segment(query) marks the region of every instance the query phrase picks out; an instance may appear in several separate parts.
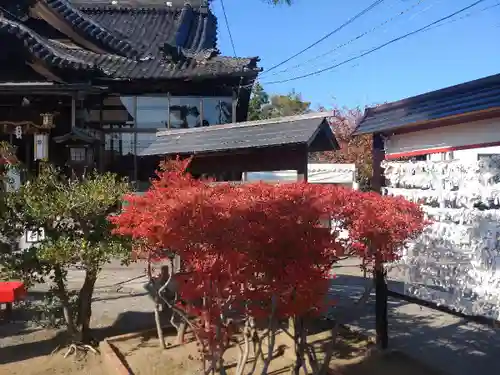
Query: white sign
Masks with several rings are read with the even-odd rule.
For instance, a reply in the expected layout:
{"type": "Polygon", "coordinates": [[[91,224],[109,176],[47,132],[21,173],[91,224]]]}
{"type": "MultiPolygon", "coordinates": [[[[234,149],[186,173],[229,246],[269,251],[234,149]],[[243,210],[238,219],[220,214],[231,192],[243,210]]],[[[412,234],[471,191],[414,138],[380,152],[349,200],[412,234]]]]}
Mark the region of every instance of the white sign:
{"type": "Polygon", "coordinates": [[[45,239],[45,235],[44,230],[45,229],[41,228],[37,231],[33,231],[29,230],[26,232],[26,242],[29,243],[34,243],[39,242],[45,239]]]}
{"type": "Polygon", "coordinates": [[[49,138],[48,134],[35,134],[34,137],[34,160],[44,160],[48,159],[48,148],[49,138]]]}

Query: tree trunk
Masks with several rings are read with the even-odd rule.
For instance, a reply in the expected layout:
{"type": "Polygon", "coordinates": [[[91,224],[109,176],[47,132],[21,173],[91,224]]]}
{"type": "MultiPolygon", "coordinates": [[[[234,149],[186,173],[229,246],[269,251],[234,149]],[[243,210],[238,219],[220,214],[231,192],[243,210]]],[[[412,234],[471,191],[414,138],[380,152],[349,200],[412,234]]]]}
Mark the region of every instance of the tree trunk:
{"type": "Polygon", "coordinates": [[[63,308],[63,313],[67,328],[68,334],[73,338],[77,333],[77,328],[73,319],[73,313],[71,308],[67,291],[65,286],[65,282],[63,272],[60,266],[55,266],[54,271],[54,281],[56,285],[56,291],[57,295],[61,301],[63,308]]]}
{"type": "Polygon", "coordinates": [[[160,345],[162,349],[166,349],[166,345],[164,337],[160,318],[160,314],[158,301],[155,302],[154,312],[155,322],[157,330],[158,338],[160,342],[160,345]]]}
{"type": "Polygon", "coordinates": [[[295,352],[295,357],[296,355],[295,363],[291,371],[292,375],[299,375],[301,369],[304,365],[304,346],[303,339],[304,331],[303,333],[304,327],[304,321],[302,317],[297,317],[297,315],[294,319],[294,330],[295,352]]]}
{"type": "Polygon", "coordinates": [[[176,340],[177,340],[177,344],[180,345],[185,343],[185,335],[187,327],[187,323],[185,321],[181,321],[178,327],[179,327],[176,340]]]}
{"type": "Polygon", "coordinates": [[[87,269],[85,275],[85,279],[83,284],[79,292],[78,301],[78,308],[77,325],[80,329],[80,338],[81,342],[87,344],[91,342],[90,327],[90,321],[92,312],[91,307],[94,288],[97,278],[97,271],[93,269],[87,269]]]}

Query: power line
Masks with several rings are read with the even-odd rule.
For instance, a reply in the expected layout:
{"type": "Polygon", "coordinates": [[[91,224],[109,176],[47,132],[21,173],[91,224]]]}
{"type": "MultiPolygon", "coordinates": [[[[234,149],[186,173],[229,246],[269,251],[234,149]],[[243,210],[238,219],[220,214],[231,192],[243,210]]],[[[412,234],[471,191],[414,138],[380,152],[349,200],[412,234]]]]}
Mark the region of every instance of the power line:
{"type": "Polygon", "coordinates": [[[485,7],[476,11],[470,12],[458,18],[450,20],[441,24],[435,25],[425,30],[425,32],[453,23],[467,18],[471,16],[496,7],[500,6],[500,2],[497,3],[486,7],[485,7]]]}
{"type": "Polygon", "coordinates": [[[322,73],[336,68],[351,62],[362,58],[384,48],[387,46],[411,36],[424,31],[429,28],[441,22],[449,19],[479,4],[484,2],[486,0],[477,0],[472,4],[457,11],[445,17],[443,17],[425,26],[384,43],[365,52],[351,58],[345,60],[337,64],[327,67],[317,71],[287,79],[275,81],[267,82],[263,82],[263,84],[275,84],[288,82],[297,80],[317,75],[322,73]]]}
{"type": "MultiPolygon", "coordinates": [[[[348,41],[344,43],[339,45],[333,49],[300,63],[288,68],[273,73],[271,76],[275,76],[281,73],[289,71],[294,70],[302,66],[318,60],[337,51],[342,48],[347,46],[369,34],[374,32],[380,28],[395,20],[399,17],[409,12],[421,4],[424,0],[419,0],[417,3],[408,8],[403,10],[396,14],[392,17],[386,20],[380,24],[362,33],[348,41]]],[[[260,76],[264,76],[269,71],[264,71],[260,76]]]]}
{"type": "Polygon", "coordinates": [[[376,1],[359,13],[335,29],[316,41],[305,48],[286,59],[279,63],[273,66],[266,71],[267,73],[295,58],[314,47],[328,38],[353,22],[357,19],[361,17],[368,12],[386,0],[376,0],[376,1]]]}
{"type": "Polygon", "coordinates": [[[233,52],[235,58],[236,57],[237,57],[234,40],[233,39],[231,31],[228,20],[227,14],[225,9],[224,0],[221,0],[221,6],[223,13],[227,29],[229,37],[233,52]]]}

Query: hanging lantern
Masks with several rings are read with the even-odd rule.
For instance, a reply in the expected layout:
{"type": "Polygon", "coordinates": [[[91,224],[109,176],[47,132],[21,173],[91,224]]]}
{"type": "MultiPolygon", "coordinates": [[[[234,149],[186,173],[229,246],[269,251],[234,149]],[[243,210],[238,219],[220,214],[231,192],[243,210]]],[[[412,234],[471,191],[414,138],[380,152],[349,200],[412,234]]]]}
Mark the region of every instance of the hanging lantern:
{"type": "Polygon", "coordinates": [[[54,127],[54,115],[51,113],[43,113],[40,115],[42,118],[42,124],[41,128],[46,129],[50,129],[54,127]]]}
{"type": "Polygon", "coordinates": [[[22,127],[20,126],[16,126],[15,131],[15,135],[17,139],[22,139],[22,127]]]}

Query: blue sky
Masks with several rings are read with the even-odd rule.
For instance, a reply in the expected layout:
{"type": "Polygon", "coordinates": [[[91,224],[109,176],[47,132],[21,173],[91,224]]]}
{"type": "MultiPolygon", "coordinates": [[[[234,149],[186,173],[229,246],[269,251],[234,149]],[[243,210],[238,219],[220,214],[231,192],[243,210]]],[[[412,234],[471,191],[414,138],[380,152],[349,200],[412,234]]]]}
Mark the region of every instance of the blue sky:
{"type": "MultiPolygon", "coordinates": [[[[293,89],[316,106],[320,104],[327,106],[364,106],[396,100],[494,74],[500,73],[500,6],[481,12],[483,8],[500,3],[500,0],[487,0],[454,18],[472,15],[402,40],[356,61],[316,76],[279,84],[264,84],[306,74],[335,64],[420,27],[473,3],[475,0],[386,0],[371,11],[309,51],[267,74],[260,79],[268,93],[286,93],[293,89]],[[374,28],[377,30],[321,58],[315,58],[374,28]],[[384,27],[379,25],[393,17],[384,27]],[[404,10],[408,10],[402,16],[395,16],[404,10]]],[[[282,61],[336,28],[371,4],[374,0],[294,0],[294,5],[273,7],[264,0],[223,0],[238,56],[257,56],[261,58],[260,66],[266,69],[282,61]]],[[[233,54],[221,7],[220,0],[214,0],[211,7],[218,18],[218,43],[222,53],[226,55],[233,54]]]]}

